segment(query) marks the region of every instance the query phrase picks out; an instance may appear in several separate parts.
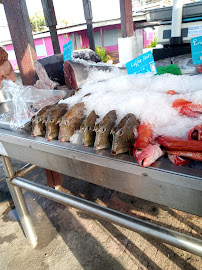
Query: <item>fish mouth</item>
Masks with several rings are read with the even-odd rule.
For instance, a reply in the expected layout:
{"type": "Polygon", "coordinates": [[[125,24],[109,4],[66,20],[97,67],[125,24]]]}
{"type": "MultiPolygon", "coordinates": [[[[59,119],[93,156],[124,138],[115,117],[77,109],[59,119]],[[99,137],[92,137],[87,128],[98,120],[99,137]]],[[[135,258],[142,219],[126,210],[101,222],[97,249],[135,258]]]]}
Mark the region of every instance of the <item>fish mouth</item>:
{"type": "Polygon", "coordinates": [[[117,155],[117,152],[112,150],[111,153],[113,155],[117,155]]]}
{"type": "Polygon", "coordinates": [[[86,147],[90,146],[90,145],[83,143],[83,146],[86,147]]]}
{"type": "Polygon", "coordinates": [[[46,136],[45,138],[49,141],[50,141],[54,138],[51,136],[46,136]]]}
{"type": "Polygon", "coordinates": [[[100,150],[109,148],[112,146],[110,144],[102,145],[98,145],[100,144],[96,145],[95,143],[94,148],[96,150],[100,150]]]}

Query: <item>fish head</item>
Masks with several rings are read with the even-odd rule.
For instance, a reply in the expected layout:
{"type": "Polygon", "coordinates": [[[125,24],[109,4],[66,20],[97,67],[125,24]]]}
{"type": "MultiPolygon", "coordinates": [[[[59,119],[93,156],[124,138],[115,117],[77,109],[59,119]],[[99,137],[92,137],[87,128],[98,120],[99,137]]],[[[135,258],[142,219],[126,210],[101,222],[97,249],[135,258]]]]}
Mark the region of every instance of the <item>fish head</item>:
{"type": "Polygon", "coordinates": [[[110,143],[110,129],[104,125],[96,125],[95,129],[96,133],[95,141],[94,146],[95,149],[98,150],[108,148],[111,146],[110,143]]]}
{"type": "Polygon", "coordinates": [[[127,134],[123,128],[120,128],[116,133],[115,129],[112,129],[111,134],[112,132],[113,138],[111,153],[112,155],[116,155],[122,153],[128,152],[129,151],[130,143],[129,144],[127,134]]]}
{"type": "Polygon", "coordinates": [[[45,136],[47,140],[51,140],[57,138],[58,136],[59,129],[59,125],[57,123],[56,119],[55,119],[52,117],[48,116],[45,122],[46,129],[46,133],[45,136]]]}
{"type": "Polygon", "coordinates": [[[171,154],[168,154],[168,157],[171,162],[175,165],[182,166],[187,165],[190,161],[191,160],[187,159],[184,157],[179,156],[171,154]]]}
{"type": "Polygon", "coordinates": [[[82,130],[83,134],[83,145],[85,146],[89,146],[94,144],[95,138],[96,133],[95,133],[94,129],[90,126],[86,124],[82,123],[84,124],[82,124],[80,129],[82,130]]]}
{"type": "Polygon", "coordinates": [[[43,122],[43,119],[40,117],[36,117],[32,119],[32,136],[36,137],[37,136],[41,136],[45,135],[45,126],[43,122]]]}
{"type": "Polygon", "coordinates": [[[59,129],[59,134],[58,138],[60,141],[61,142],[65,142],[69,141],[71,136],[74,134],[75,130],[73,126],[71,125],[70,121],[66,120],[68,119],[63,118],[60,124],[59,129]]]}
{"type": "Polygon", "coordinates": [[[164,155],[164,153],[161,149],[159,145],[155,145],[149,144],[146,148],[140,149],[133,149],[133,154],[135,157],[139,165],[143,167],[147,167],[154,163],[157,159],[163,155],[164,155]]]}

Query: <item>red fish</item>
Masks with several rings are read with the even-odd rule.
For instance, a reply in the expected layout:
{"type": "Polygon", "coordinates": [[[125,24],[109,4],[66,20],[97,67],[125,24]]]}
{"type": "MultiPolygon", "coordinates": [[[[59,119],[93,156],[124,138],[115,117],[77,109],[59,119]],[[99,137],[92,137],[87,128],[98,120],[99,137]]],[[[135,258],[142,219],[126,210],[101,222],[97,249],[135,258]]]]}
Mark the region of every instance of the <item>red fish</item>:
{"type": "MultiPolygon", "coordinates": [[[[142,123],[138,128],[138,138],[134,145],[133,154],[137,161],[140,166],[147,167],[154,163],[157,159],[163,155],[164,155],[164,152],[163,152],[158,144],[154,143],[153,136],[153,130],[151,125],[150,124],[142,123]]],[[[134,134],[135,136],[136,138],[136,134],[134,134]]]]}
{"type": "Polygon", "coordinates": [[[189,159],[185,159],[180,156],[179,156],[172,154],[168,154],[168,157],[169,159],[174,165],[183,166],[189,163],[190,161],[189,159]]]}
{"type": "Polygon", "coordinates": [[[191,140],[195,140],[202,141],[202,124],[200,125],[195,126],[193,129],[191,129],[188,135],[188,139],[191,140]]]}
{"type": "Polygon", "coordinates": [[[171,95],[176,95],[177,93],[177,92],[173,90],[169,90],[165,93],[171,95]]]}
{"type": "Polygon", "coordinates": [[[137,161],[140,166],[147,167],[154,163],[158,158],[164,155],[164,153],[161,149],[159,145],[156,144],[156,145],[149,144],[146,148],[140,149],[133,149],[133,154],[137,161]]]}
{"type": "Polygon", "coordinates": [[[198,152],[202,151],[202,141],[190,140],[182,138],[174,137],[160,136],[156,138],[156,141],[161,145],[166,148],[170,150],[191,151],[195,151],[198,152]]]}
{"type": "Polygon", "coordinates": [[[180,114],[189,116],[190,117],[198,117],[198,115],[202,113],[202,105],[200,104],[195,104],[189,101],[182,99],[178,99],[173,102],[172,107],[177,109],[180,113],[180,114]]]}
{"type": "MultiPolygon", "coordinates": [[[[151,125],[149,124],[144,123],[142,124],[138,127],[138,138],[135,143],[134,146],[135,149],[140,149],[145,148],[152,142],[153,136],[153,130],[151,125]]],[[[136,137],[136,134],[135,135],[136,137]]]]}
{"type": "Polygon", "coordinates": [[[63,70],[64,68],[64,72],[65,82],[66,84],[69,89],[77,90],[78,88],[77,82],[76,79],[74,70],[72,66],[69,61],[66,60],[64,63],[63,70]]]}
{"type": "Polygon", "coordinates": [[[200,73],[202,73],[202,65],[198,65],[200,66],[196,66],[196,70],[200,73]]]}
{"type": "Polygon", "coordinates": [[[198,161],[202,161],[202,152],[190,151],[185,151],[169,150],[164,150],[166,153],[179,156],[185,157],[198,161]]]}

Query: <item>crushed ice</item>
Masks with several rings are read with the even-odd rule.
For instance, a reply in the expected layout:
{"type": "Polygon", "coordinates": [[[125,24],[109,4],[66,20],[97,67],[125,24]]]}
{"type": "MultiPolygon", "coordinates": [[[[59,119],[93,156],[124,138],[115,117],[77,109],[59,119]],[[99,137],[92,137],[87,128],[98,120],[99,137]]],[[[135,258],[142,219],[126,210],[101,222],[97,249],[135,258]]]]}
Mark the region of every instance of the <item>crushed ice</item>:
{"type": "Polygon", "coordinates": [[[112,72],[106,71],[95,71],[92,71],[82,88],[73,96],[62,101],[64,103],[68,103],[71,107],[78,102],[84,102],[86,107],[86,116],[94,109],[101,119],[102,117],[111,110],[116,109],[118,117],[117,123],[128,113],[133,113],[140,121],[152,124],[154,128],[155,133],[159,135],[186,137],[190,129],[194,126],[202,123],[202,115],[197,118],[190,118],[185,116],[181,116],[176,110],[171,107],[174,100],[181,98],[191,101],[198,104],[202,104],[202,75],[189,76],[185,75],[178,76],[167,74],[154,76],[142,75],[127,75],[123,70],[116,70],[112,72]],[[179,94],[175,95],[168,95],[165,93],[169,90],[174,90],[179,94]]]}

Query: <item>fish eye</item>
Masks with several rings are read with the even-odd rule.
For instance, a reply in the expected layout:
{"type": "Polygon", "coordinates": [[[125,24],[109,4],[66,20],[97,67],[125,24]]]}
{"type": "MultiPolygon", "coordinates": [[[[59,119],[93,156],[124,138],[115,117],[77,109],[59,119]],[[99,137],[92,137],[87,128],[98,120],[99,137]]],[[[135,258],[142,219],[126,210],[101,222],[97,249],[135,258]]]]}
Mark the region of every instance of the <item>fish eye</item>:
{"type": "Polygon", "coordinates": [[[37,120],[38,120],[39,123],[41,120],[41,118],[39,116],[37,120]]]}
{"type": "Polygon", "coordinates": [[[122,136],[123,135],[123,131],[121,130],[120,129],[119,136],[122,136]]]}
{"type": "Polygon", "coordinates": [[[105,131],[106,133],[106,128],[104,126],[101,131],[104,133],[105,131]]]}
{"type": "Polygon", "coordinates": [[[91,129],[91,127],[89,126],[87,126],[87,130],[90,131],[91,129]]]}
{"type": "Polygon", "coordinates": [[[68,123],[68,121],[63,122],[65,123],[66,126],[68,123]]]}
{"type": "Polygon", "coordinates": [[[53,123],[55,121],[52,119],[50,119],[50,122],[53,123]]]}

